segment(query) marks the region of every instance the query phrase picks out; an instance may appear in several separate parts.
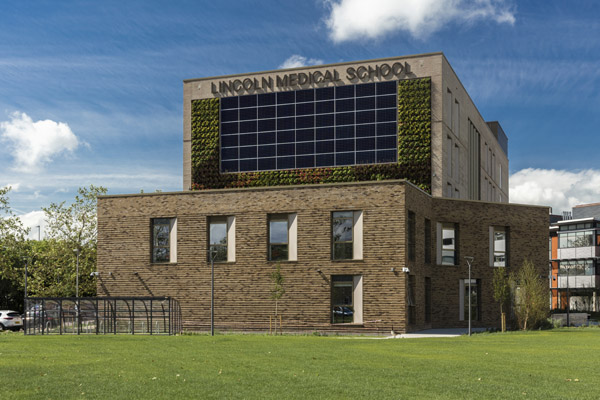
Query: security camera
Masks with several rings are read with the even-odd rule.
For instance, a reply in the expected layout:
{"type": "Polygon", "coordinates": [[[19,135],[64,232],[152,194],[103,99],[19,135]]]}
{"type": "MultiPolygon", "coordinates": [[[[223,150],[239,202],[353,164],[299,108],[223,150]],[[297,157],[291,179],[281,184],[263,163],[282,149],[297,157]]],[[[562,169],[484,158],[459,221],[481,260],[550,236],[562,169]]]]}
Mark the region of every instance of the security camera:
{"type": "Polygon", "coordinates": [[[99,272],[95,271],[96,272],[91,272],[90,275],[90,277],[97,276],[99,276],[99,272]]]}

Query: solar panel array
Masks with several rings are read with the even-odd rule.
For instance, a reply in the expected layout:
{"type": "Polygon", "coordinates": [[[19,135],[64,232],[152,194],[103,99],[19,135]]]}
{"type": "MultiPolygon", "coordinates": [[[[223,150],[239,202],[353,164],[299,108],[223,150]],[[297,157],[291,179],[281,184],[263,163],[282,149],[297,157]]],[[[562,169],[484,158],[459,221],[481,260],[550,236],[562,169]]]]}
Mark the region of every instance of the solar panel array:
{"type": "Polygon", "coordinates": [[[220,128],[221,172],[243,172],[302,168],[345,166],[350,165],[397,162],[397,95],[398,81],[383,82],[229,97],[220,99],[220,128]]]}

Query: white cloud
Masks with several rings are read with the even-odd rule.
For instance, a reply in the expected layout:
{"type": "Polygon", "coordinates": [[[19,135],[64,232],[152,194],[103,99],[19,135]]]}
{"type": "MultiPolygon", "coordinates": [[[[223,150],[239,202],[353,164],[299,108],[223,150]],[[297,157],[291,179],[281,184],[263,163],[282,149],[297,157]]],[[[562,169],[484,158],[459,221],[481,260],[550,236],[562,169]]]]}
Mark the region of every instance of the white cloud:
{"type": "Polygon", "coordinates": [[[554,214],[559,214],[563,211],[570,211],[572,207],[576,205],[600,202],[600,170],[591,169],[575,171],[527,168],[510,175],[510,199],[511,203],[531,204],[551,206],[554,214]]]}
{"type": "Polygon", "coordinates": [[[323,60],[310,58],[305,57],[300,55],[294,54],[284,61],[278,68],[282,69],[302,67],[310,65],[316,65],[323,64],[323,60]]]}
{"type": "Polygon", "coordinates": [[[424,38],[440,29],[446,24],[451,22],[468,23],[480,22],[490,20],[500,23],[514,24],[515,19],[512,7],[504,0],[325,0],[330,12],[325,22],[330,32],[331,39],[335,42],[341,42],[361,39],[365,38],[374,39],[396,31],[406,31],[416,38],[424,38]]]}
{"type": "Polygon", "coordinates": [[[10,117],[10,121],[0,122],[0,141],[6,142],[15,160],[14,170],[30,173],[40,171],[45,164],[49,163],[55,157],[65,152],[73,152],[80,144],[78,139],[66,123],[49,120],[34,121],[25,113],[14,112],[10,117]]]}
{"type": "Polygon", "coordinates": [[[39,238],[44,238],[46,234],[44,234],[47,224],[45,217],[45,213],[42,211],[33,211],[28,213],[24,214],[18,216],[22,223],[25,227],[30,229],[28,239],[32,239],[37,240],[39,236],[39,238]],[[40,227],[38,231],[38,226],[40,227]]]}

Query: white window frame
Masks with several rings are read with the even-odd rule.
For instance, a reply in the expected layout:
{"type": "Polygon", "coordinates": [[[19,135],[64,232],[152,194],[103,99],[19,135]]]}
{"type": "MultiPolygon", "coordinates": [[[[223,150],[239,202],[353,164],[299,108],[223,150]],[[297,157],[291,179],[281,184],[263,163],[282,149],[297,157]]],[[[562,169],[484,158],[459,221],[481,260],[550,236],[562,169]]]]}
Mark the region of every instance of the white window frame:
{"type": "Polygon", "coordinates": [[[489,265],[492,267],[496,267],[503,268],[508,266],[508,256],[509,252],[508,241],[508,228],[504,226],[489,226],[489,265]],[[495,232],[504,232],[504,249],[496,249],[495,232]],[[504,253],[504,265],[497,264],[495,261],[495,253],[504,253]]]}

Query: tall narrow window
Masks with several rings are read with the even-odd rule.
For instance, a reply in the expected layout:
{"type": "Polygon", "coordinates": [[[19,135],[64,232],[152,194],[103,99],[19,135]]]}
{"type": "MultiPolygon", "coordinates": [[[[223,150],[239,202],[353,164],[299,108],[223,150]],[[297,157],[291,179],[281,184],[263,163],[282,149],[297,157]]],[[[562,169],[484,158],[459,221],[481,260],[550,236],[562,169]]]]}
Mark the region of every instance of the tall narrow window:
{"type": "Polygon", "coordinates": [[[358,275],[335,275],[331,277],[331,319],[332,323],[362,323],[362,276],[358,275]]]}
{"type": "Polygon", "coordinates": [[[408,324],[416,324],[416,303],[415,299],[416,275],[408,275],[407,296],[407,300],[406,298],[408,309],[408,324]]]}
{"type": "Polygon", "coordinates": [[[471,320],[480,321],[481,319],[481,290],[480,286],[481,281],[478,279],[462,279],[460,282],[460,301],[459,320],[468,320],[469,316],[469,306],[471,310],[471,320]],[[471,295],[471,300],[469,304],[469,291],[471,295]]]}
{"type": "Polygon", "coordinates": [[[457,244],[458,232],[457,224],[451,223],[438,223],[437,235],[438,241],[437,249],[438,249],[437,258],[438,264],[445,265],[457,265],[458,256],[457,253],[458,248],[457,244]]]}
{"type": "Polygon", "coordinates": [[[342,211],[332,213],[332,259],[337,260],[362,259],[362,211],[342,211]]]}
{"type": "Polygon", "coordinates": [[[272,215],[269,219],[269,260],[276,261],[285,260],[289,260],[289,227],[288,223],[289,219],[287,214],[281,215],[272,215]]]}
{"type": "Polygon", "coordinates": [[[459,144],[455,144],[453,148],[453,157],[452,176],[455,181],[455,183],[459,183],[460,171],[459,172],[460,166],[460,149],[458,145],[459,144]]]}
{"type": "Polygon", "coordinates": [[[431,322],[431,311],[432,307],[431,298],[432,293],[431,290],[431,278],[429,277],[425,277],[425,314],[424,316],[425,322],[431,322]]]}
{"type": "Polygon", "coordinates": [[[451,91],[448,87],[444,98],[444,104],[443,115],[447,126],[451,129],[452,129],[452,93],[451,91]]]}
{"type": "Polygon", "coordinates": [[[228,261],[228,230],[227,217],[211,217],[209,224],[209,254],[208,256],[209,262],[213,256],[214,262],[224,262],[228,261]]]}
{"type": "Polygon", "coordinates": [[[447,174],[450,178],[454,176],[453,169],[453,161],[452,157],[453,147],[453,141],[451,137],[447,135],[446,142],[446,162],[447,174]]]}
{"type": "Polygon", "coordinates": [[[432,246],[431,239],[431,222],[429,219],[425,219],[424,226],[424,262],[427,264],[431,263],[431,244],[432,246]]]}
{"type": "Polygon", "coordinates": [[[152,263],[167,263],[176,261],[176,229],[175,231],[176,222],[176,218],[154,218],[152,221],[152,263]]]}
{"type": "Polygon", "coordinates": [[[507,267],[507,229],[504,227],[493,227],[493,267],[507,267]]]}
{"type": "Polygon", "coordinates": [[[454,132],[455,135],[460,136],[460,103],[456,99],[453,104],[452,117],[452,128],[454,132]]]}
{"type": "Polygon", "coordinates": [[[407,224],[407,256],[409,261],[415,261],[416,245],[416,224],[415,213],[411,211],[408,211],[407,224]]]}

